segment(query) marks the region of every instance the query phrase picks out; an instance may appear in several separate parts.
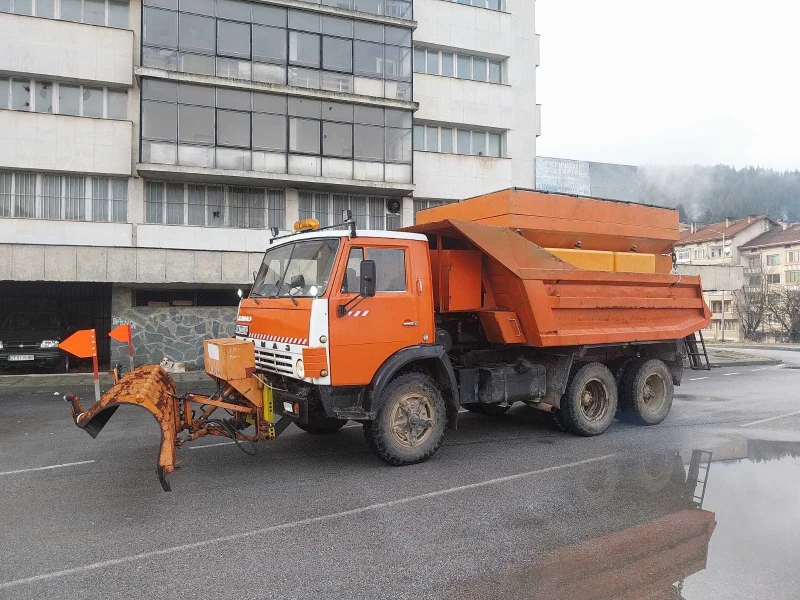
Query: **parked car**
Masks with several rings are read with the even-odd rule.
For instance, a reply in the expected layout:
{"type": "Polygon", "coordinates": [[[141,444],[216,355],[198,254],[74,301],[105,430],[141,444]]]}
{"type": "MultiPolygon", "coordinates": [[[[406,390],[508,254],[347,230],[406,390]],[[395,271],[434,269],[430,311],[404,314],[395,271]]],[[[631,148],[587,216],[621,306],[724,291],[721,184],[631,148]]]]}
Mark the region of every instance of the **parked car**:
{"type": "Polygon", "coordinates": [[[65,327],[57,313],[44,311],[23,311],[10,313],[0,327],[0,368],[28,366],[44,367],[60,372],[66,372],[69,366],[67,354],[58,347],[65,334],[65,327]]]}

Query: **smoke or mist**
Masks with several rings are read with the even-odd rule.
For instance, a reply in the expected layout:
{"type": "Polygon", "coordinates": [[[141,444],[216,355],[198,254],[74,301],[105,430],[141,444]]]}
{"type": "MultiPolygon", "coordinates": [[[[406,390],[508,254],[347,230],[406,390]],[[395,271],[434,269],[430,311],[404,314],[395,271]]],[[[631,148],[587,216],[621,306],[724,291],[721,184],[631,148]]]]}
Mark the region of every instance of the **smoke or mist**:
{"type": "Polygon", "coordinates": [[[723,165],[710,167],[695,165],[691,166],[648,166],[639,168],[639,189],[642,202],[677,208],[681,211],[682,220],[708,223],[722,221],[727,217],[736,218],[765,214],[775,219],[800,221],[800,171],[783,172],[751,167],[739,170],[723,165]]]}

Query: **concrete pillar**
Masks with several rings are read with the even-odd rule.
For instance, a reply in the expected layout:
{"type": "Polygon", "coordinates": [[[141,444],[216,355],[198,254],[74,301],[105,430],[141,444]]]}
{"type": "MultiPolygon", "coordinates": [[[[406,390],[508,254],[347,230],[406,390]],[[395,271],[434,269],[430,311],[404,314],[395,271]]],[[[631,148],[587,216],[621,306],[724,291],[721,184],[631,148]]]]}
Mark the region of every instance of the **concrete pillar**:
{"type": "Polygon", "coordinates": [[[412,197],[404,197],[402,200],[402,209],[401,213],[402,223],[402,227],[408,227],[414,225],[414,203],[412,197]]]}
{"type": "Polygon", "coordinates": [[[138,177],[133,177],[128,179],[128,222],[136,224],[144,223],[145,210],[144,209],[144,195],[145,180],[138,177]]]}
{"type": "Polygon", "coordinates": [[[293,231],[294,223],[299,220],[299,191],[294,188],[285,188],[286,214],[286,224],[285,229],[288,231],[293,231]]]}

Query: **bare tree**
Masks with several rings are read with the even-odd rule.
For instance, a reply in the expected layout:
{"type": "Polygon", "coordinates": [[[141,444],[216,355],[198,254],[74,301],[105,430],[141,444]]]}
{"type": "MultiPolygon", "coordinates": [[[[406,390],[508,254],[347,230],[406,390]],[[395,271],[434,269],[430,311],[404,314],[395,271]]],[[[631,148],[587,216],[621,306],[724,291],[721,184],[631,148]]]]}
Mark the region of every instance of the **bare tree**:
{"type": "Polygon", "coordinates": [[[751,277],[750,281],[743,286],[741,290],[734,292],[734,307],[740,319],[742,337],[747,340],[758,341],[763,335],[761,330],[768,307],[772,286],[763,272],[751,277]]]}
{"type": "Polygon", "coordinates": [[[778,286],[773,286],[767,298],[767,311],[778,325],[787,341],[792,342],[800,342],[800,288],[796,287],[778,286]]]}

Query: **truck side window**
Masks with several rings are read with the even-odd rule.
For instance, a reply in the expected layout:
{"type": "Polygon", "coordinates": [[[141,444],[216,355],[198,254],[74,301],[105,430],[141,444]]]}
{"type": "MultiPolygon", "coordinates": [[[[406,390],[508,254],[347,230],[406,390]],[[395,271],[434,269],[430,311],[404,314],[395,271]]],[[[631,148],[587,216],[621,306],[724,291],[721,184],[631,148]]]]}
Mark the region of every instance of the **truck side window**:
{"type": "Polygon", "coordinates": [[[345,274],[343,278],[341,293],[359,293],[360,287],[360,269],[361,261],[364,260],[364,253],[363,248],[351,248],[347,261],[345,274]]]}
{"type": "Polygon", "coordinates": [[[377,278],[376,285],[376,292],[403,292],[407,291],[406,282],[405,251],[401,249],[370,248],[367,254],[367,258],[375,261],[377,278]]]}

